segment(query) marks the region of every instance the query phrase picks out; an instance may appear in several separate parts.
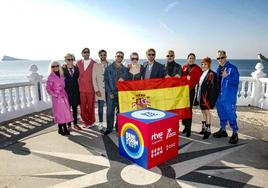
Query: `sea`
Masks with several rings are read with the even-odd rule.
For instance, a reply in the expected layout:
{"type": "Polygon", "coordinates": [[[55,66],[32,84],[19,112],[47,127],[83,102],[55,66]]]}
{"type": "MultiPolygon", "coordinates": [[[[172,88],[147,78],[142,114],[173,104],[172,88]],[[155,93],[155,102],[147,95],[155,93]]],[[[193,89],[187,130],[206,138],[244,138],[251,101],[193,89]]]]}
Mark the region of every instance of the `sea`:
{"type": "MultiPolygon", "coordinates": [[[[47,78],[48,72],[48,67],[50,60],[27,61],[23,60],[18,60],[16,61],[0,61],[0,84],[14,83],[21,82],[26,82],[28,81],[27,77],[30,73],[29,69],[32,64],[33,64],[37,65],[39,74],[44,76],[44,78],[47,78]]],[[[239,72],[241,76],[245,76],[250,77],[251,73],[255,71],[255,67],[259,60],[255,59],[230,59],[229,61],[238,67],[239,72]]],[[[212,65],[212,70],[216,70],[218,66],[217,60],[213,60],[212,65]]],[[[176,62],[182,65],[186,64],[186,59],[176,59],[176,62]]],[[[264,63],[264,72],[268,74],[268,63],[264,63]]],[[[167,60],[163,59],[158,59],[156,60],[162,64],[165,64],[167,60]]],[[[130,59],[126,59],[123,63],[123,64],[127,65],[126,64],[130,63],[130,59]]],[[[139,63],[143,64],[146,60],[144,59],[140,59],[139,63]]],[[[200,65],[201,60],[196,60],[196,64],[200,65]]],[[[111,62],[114,60],[108,60],[111,62]]],[[[63,60],[59,62],[63,63],[63,60]]]]}

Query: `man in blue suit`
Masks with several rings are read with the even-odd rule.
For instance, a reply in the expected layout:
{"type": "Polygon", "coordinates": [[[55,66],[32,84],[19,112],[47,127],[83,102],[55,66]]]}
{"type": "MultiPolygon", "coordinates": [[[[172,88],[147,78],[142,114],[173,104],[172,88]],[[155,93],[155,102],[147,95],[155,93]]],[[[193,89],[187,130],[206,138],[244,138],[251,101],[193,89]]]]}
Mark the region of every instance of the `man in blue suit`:
{"type": "Polygon", "coordinates": [[[146,53],[148,61],[144,63],[144,67],[145,67],[142,73],[143,80],[144,79],[159,78],[164,78],[166,74],[165,73],[165,69],[164,65],[161,64],[155,61],[155,58],[156,54],[155,50],[151,48],[152,49],[148,49],[146,53]]]}
{"type": "Polygon", "coordinates": [[[219,131],[213,134],[214,138],[228,137],[226,130],[226,126],[228,121],[229,122],[231,129],[232,127],[233,133],[229,141],[229,143],[233,144],[237,144],[238,140],[238,128],[236,118],[237,120],[236,109],[237,96],[239,81],[239,73],[237,67],[232,64],[228,61],[227,60],[226,52],[222,50],[219,50],[217,54],[217,61],[219,62],[219,66],[217,70],[217,74],[219,83],[219,96],[216,105],[221,127],[219,131]]]}

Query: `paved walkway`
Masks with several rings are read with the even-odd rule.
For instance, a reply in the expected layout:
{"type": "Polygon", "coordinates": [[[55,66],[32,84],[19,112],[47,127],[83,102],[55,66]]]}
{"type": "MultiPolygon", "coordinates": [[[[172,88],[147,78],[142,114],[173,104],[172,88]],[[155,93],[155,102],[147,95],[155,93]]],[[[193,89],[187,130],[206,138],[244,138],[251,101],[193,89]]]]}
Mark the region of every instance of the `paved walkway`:
{"type": "MultiPolygon", "coordinates": [[[[232,145],[228,144],[228,138],[217,139],[211,138],[204,141],[201,136],[196,133],[200,130],[200,125],[194,123],[193,128],[194,133],[191,138],[187,138],[180,134],[179,143],[179,155],[178,157],[148,171],[124,159],[118,154],[117,143],[117,138],[115,133],[108,136],[102,136],[96,128],[86,129],[78,132],[73,130],[70,136],[66,137],[58,135],[56,129],[58,128],[51,122],[52,118],[49,110],[44,112],[31,115],[0,125],[0,187],[16,187],[25,188],[58,187],[62,188],[67,187],[155,187],[202,187],[206,188],[213,187],[268,187],[268,143],[260,139],[245,135],[240,134],[240,141],[238,145],[232,145]]],[[[215,131],[219,128],[213,127],[212,130],[215,131]]]]}

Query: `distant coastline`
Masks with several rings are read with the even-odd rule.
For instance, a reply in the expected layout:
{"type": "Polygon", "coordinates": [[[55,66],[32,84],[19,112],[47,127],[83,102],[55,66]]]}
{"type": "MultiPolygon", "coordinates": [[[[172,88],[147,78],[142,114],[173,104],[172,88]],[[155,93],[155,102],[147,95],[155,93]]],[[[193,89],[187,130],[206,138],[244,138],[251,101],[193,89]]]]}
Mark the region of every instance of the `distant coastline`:
{"type": "Polygon", "coordinates": [[[29,61],[26,59],[21,59],[10,56],[4,55],[1,60],[2,61],[29,61]]]}

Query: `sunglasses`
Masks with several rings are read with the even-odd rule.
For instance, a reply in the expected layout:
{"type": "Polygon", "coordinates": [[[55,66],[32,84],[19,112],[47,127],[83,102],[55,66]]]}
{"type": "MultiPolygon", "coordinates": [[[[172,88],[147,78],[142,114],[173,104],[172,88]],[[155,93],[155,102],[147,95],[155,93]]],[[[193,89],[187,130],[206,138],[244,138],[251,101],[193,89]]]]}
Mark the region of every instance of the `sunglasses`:
{"type": "Polygon", "coordinates": [[[60,66],[59,65],[52,65],[51,68],[55,68],[60,66]]]}
{"type": "Polygon", "coordinates": [[[89,51],[84,51],[83,54],[91,53],[89,51]]]}
{"type": "Polygon", "coordinates": [[[118,58],[122,58],[123,60],[124,56],[120,55],[117,55],[116,57],[118,58]]]}
{"type": "Polygon", "coordinates": [[[224,55],[223,57],[218,57],[217,60],[225,59],[224,55]]]}
{"type": "Polygon", "coordinates": [[[174,55],[168,55],[165,57],[169,58],[170,57],[174,57],[174,55]]]}
{"type": "Polygon", "coordinates": [[[67,59],[67,61],[74,61],[74,59],[67,59]]]}
{"type": "Polygon", "coordinates": [[[149,53],[146,55],[151,56],[155,56],[155,54],[153,53],[149,53]]]}
{"type": "Polygon", "coordinates": [[[131,58],[131,61],[135,61],[134,60],[138,61],[140,59],[136,58],[131,58]]]}

